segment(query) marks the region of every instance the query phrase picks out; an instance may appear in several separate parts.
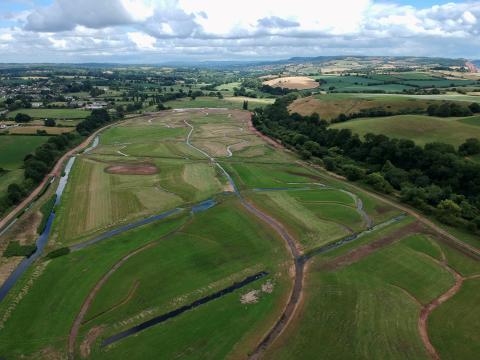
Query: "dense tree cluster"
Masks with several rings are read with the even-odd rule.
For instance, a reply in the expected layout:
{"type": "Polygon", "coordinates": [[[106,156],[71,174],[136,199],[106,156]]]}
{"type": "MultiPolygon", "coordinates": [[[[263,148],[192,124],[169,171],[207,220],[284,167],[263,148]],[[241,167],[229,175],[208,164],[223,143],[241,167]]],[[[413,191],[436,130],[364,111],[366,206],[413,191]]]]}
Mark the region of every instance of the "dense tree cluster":
{"type": "Polygon", "coordinates": [[[467,227],[473,231],[480,232],[480,164],[464,158],[464,154],[477,154],[480,150],[480,145],[477,139],[469,139],[457,149],[448,144],[432,143],[422,147],[407,139],[392,139],[384,135],[368,134],[362,139],[348,129],[330,129],[327,122],[320,119],[319,115],[303,116],[296,113],[290,114],[287,109],[288,104],[296,98],[291,95],[277,99],[274,104],[263,109],[256,109],[253,122],[257,129],[269,136],[277,139],[287,146],[298,151],[304,159],[319,158],[327,169],[344,175],[351,180],[364,182],[378,191],[397,195],[405,202],[411,204],[428,213],[433,214],[447,224],[467,227]]]}
{"type": "Polygon", "coordinates": [[[476,102],[469,105],[471,106],[465,106],[458,103],[452,102],[444,102],[441,104],[433,104],[428,107],[427,111],[428,115],[433,116],[443,117],[460,116],[470,116],[474,113],[480,112],[479,106],[476,102]]]}
{"type": "Polygon", "coordinates": [[[78,124],[76,128],[80,135],[88,135],[95,130],[108,123],[112,120],[107,110],[103,109],[97,109],[92,111],[91,115],[90,115],[83,121],[78,124]]]}
{"type": "Polygon", "coordinates": [[[22,113],[17,113],[15,117],[15,122],[20,123],[27,123],[31,121],[32,121],[31,115],[30,117],[29,115],[22,113]]]}

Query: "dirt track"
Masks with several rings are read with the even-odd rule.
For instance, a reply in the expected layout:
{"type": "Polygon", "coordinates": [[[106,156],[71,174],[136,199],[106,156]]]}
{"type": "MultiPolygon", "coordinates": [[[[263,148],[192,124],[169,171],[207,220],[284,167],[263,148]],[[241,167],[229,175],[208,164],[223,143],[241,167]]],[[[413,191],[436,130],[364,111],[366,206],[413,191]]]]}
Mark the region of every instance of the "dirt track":
{"type": "Polygon", "coordinates": [[[68,342],[68,351],[69,359],[74,359],[75,349],[75,344],[78,333],[85,316],[89,309],[98,292],[106,282],[128,259],[137,254],[157,244],[155,243],[150,243],[130,253],[117,262],[97,283],[91,291],[85,300],[74,322],[70,331],[68,342]]]}
{"type": "Polygon", "coordinates": [[[407,225],[380,239],[358,247],[347,253],[321,265],[322,269],[331,271],[339,268],[344,267],[359,261],[376,251],[404,238],[406,236],[423,230],[423,226],[417,222],[407,225]]]}
{"type": "Polygon", "coordinates": [[[110,166],[105,169],[105,172],[112,174],[125,175],[150,175],[158,173],[158,169],[155,165],[147,164],[125,164],[121,165],[116,165],[110,166]]]}
{"type": "Polygon", "coordinates": [[[422,308],[418,322],[418,329],[423,343],[425,347],[431,358],[435,360],[439,360],[440,358],[436,350],[430,341],[428,334],[428,323],[427,325],[428,318],[432,311],[445,302],[454,296],[460,289],[463,283],[464,279],[461,275],[452,269],[446,266],[447,269],[452,273],[455,278],[455,283],[448,291],[444,293],[422,308]]]}
{"type": "MultiPolygon", "coordinates": [[[[428,218],[409,207],[401,204],[386,197],[360,187],[348,181],[349,186],[357,191],[366,193],[374,198],[394,207],[414,217],[419,221],[431,229],[441,239],[453,245],[461,250],[466,251],[480,259],[480,250],[460,240],[430,220],[428,218]]],[[[347,182],[347,180],[343,177],[333,173],[327,173],[329,174],[324,176],[347,182]]],[[[307,164],[301,161],[297,162],[307,168],[311,167],[323,170],[325,170],[317,165],[307,164]]]]}

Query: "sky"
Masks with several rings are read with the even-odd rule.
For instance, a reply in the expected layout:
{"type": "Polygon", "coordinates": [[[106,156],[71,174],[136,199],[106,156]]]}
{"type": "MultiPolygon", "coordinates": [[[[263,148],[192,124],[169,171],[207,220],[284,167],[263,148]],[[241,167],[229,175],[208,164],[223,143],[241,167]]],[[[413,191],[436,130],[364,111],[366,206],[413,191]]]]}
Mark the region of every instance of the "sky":
{"type": "Polygon", "coordinates": [[[352,55],[435,56],[457,58],[480,59],[480,1],[402,0],[227,0],[0,0],[0,62],[67,62],[71,63],[92,62],[136,63],[147,64],[173,61],[254,60],[281,59],[299,56],[352,55]]]}

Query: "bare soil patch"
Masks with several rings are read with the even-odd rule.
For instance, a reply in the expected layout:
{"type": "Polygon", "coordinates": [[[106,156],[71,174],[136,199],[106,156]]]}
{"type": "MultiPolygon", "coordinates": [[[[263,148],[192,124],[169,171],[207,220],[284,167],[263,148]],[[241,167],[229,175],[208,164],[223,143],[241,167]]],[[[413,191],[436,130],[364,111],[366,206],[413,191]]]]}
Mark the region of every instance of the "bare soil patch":
{"type": "Polygon", "coordinates": [[[243,304],[250,304],[257,303],[259,298],[259,295],[257,290],[253,290],[245,294],[243,294],[240,298],[240,302],[243,304]]]}
{"type": "Polygon", "coordinates": [[[430,341],[428,333],[428,318],[432,311],[445,302],[454,296],[460,289],[463,283],[464,279],[461,275],[449,267],[445,265],[443,266],[454,276],[455,280],[455,284],[449,289],[444,293],[425,306],[421,309],[420,316],[418,322],[418,329],[423,343],[425,347],[431,358],[435,360],[439,360],[440,357],[436,350],[430,341]]]}
{"type": "Polygon", "coordinates": [[[123,175],[152,175],[158,173],[158,169],[155,165],[151,164],[122,164],[120,165],[113,165],[106,168],[105,172],[112,174],[123,175]]]}
{"type": "Polygon", "coordinates": [[[347,253],[323,264],[319,267],[323,270],[332,271],[342,267],[350,265],[366,257],[374,252],[391,244],[399,240],[412,233],[423,232],[424,228],[418,221],[401,228],[386,236],[378,240],[354,249],[347,253]]]}
{"type": "Polygon", "coordinates": [[[304,76],[296,76],[292,77],[283,77],[266,81],[262,83],[274,87],[278,87],[290,89],[296,89],[300,90],[305,89],[311,89],[319,87],[320,85],[318,82],[311,78],[304,76]]]}
{"type": "Polygon", "coordinates": [[[68,355],[69,359],[73,359],[75,350],[75,344],[78,333],[91,304],[102,287],[108,280],[127,260],[141,252],[147,249],[156,245],[155,243],[149,243],[126,255],[113,266],[97,283],[85,299],[83,304],[78,314],[71,327],[69,336],[68,341],[68,355]]]}
{"type": "Polygon", "coordinates": [[[80,346],[80,354],[82,358],[86,358],[90,355],[91,351],[91,347],[92,345],[95,341],[102,333],[104,329],[102,326],[98,326],[90,329],[81,345],[80,346]]]}

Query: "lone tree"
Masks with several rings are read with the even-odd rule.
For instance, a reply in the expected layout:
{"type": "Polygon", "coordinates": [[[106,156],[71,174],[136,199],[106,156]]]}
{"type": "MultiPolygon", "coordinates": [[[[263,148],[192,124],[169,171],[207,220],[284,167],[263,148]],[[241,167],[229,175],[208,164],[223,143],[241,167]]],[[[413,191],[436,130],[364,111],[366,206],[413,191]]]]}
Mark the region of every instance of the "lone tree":
{"type": "Polygon", "coordinates": [[[243,104],[243,110],[248,110],[248,101],[244,101],[243,104]]]}
{"type": "Polygon", "coordinates": [[[26,123],[31,121],[32,119],[29,115],[22,113],[18,113],[15,117],[15,122],[20,123],[26,123]]]}

